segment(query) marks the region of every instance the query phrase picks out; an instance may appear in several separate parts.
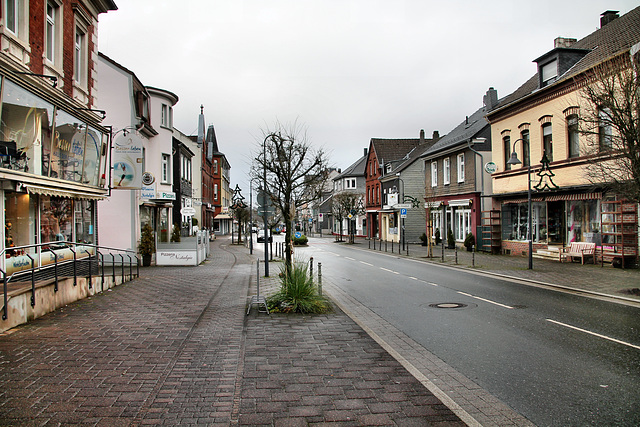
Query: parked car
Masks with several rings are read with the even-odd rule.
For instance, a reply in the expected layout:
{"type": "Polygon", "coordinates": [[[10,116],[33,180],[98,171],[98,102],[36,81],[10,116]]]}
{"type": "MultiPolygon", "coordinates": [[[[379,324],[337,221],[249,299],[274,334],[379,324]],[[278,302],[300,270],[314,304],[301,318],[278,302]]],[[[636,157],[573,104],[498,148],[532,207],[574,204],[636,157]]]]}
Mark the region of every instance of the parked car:
{"type": "Polygon", "coordinates": [[[272,235],[269,234],[267,230],[266,234],[264,229],[262,229],[258,231],[257,236],[257,242],[265,242],[265,235],[268,235],[269,242],[272,242],[272,235]]]}

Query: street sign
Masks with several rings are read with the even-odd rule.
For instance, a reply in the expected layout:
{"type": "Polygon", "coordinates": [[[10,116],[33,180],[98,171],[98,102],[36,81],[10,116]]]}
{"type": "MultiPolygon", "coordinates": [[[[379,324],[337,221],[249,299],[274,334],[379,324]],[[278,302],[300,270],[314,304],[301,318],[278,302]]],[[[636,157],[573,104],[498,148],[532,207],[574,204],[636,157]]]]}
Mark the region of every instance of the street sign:
{"type": "Polygon", "coordinates": [[[403,203],[401,204],[396,204],[392,206],[396,209],[411,209],[412,207],[413,206],[409,203],[403,203]]]}
{"type": "Polygon", "coordinates": [[[300,232],[295,232],[294,235],[295,238],[300,238],[302,235],[302,233],[300,232]]]}
{"type": "Polygon", "coordinates": [[[309,218],[309,220],[308,220],[311,225],[313,222],[313,218],[309,218]]]}
{"type": "Polygon", "coordinates": [[[407,214],[407,209],[405,208],[401,208],[400,211],[401,218],[406,218],[407,214]]]}

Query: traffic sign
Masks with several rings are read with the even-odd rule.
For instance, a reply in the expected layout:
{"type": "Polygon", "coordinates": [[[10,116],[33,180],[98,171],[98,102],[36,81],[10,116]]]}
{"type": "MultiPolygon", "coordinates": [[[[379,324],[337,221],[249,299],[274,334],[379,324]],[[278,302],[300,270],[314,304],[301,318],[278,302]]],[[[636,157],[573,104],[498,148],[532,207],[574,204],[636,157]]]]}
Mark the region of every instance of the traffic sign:
{"type": "Polygon", "coordinates": [[[404,203],[400,204],[395,204],[393,207],[397,209],[411,209],[412,207],[413,206],[409,203],[404,203]]]}
{"type": "Polygon", "coordinates": [[[300,238],[302,235],[302,233],[300,232],[295,232],[294,235],[295,238],[300,238]]]}
{"type": "Polygon", "coordinates": [[[405,208],[401,208],[400,211],[401,218],[406,218],[407,214],[407,209],[405,208]]]}

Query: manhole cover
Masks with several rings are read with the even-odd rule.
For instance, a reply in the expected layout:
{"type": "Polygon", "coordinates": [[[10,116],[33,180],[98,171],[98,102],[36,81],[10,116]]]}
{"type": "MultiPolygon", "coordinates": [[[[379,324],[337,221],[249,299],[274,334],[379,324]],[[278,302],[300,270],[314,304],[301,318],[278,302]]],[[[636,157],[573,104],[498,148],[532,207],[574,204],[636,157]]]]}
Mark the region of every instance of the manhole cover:
{"type": "Polygon", "coordinates": [[[463,308],[467,307],[467,304],[459,303],[446,302],[444,303],[439,303],[429,304],[429,307],[447,309],[456,309],[463,308]]]}

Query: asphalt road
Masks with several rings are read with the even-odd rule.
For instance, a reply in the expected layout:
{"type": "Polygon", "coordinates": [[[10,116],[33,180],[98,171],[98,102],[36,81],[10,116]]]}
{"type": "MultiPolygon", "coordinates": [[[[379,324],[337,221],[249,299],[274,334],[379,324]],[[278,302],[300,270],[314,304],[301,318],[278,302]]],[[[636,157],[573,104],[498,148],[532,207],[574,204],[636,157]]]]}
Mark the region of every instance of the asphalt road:
{"type": "Polygon", "coordinates": [[[313,256],[316,263],[321,261],[323,277],[335,284],[454,368],[540,426],[599,425],[640,425],[640,394],[637,389],[640,382],[640,308],[536,287],[498,278],[485,276],[349,246],[335,244],[331,238],[310,239],[310,247],[296,250],[298,256],[313,256]]]}

